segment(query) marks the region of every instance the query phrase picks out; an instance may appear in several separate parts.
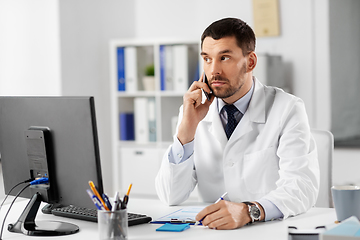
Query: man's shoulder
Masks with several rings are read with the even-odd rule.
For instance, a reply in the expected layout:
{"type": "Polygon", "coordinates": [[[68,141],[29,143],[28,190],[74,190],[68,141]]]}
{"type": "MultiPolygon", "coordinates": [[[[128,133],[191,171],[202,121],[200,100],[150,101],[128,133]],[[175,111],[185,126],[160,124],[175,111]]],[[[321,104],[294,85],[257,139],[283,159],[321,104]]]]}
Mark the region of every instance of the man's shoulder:
{"type": "MultiPolygon", "coordinates": [[[[268,102],[271,98],[275,99],[279,99],[279,98],[285,101],[290,101],[290,102],[294,101],[295,102],[300,100],[301,102],[302,100],[300,98],[279,87],[275,86],[266,85],[262,83],[256,78],[254,79],[255,85],[255,92],[258,92],[259,90],[264,93],[267,100],[268,102]]],[[[263,95],[261,92],[260,95],[258,94],[259,96],[263,95]]]]}
{"type": "Polygon", "coordinates": [[[280,98],[280,99],[289,101],[293,102],[302,101],[301,98],[298,97],[294,95],[293,94],[286,91],[281,88],[273,86],[264,86],[265,95],[269,95],[274,97],[276,100],[276,98],[280,98]]]}

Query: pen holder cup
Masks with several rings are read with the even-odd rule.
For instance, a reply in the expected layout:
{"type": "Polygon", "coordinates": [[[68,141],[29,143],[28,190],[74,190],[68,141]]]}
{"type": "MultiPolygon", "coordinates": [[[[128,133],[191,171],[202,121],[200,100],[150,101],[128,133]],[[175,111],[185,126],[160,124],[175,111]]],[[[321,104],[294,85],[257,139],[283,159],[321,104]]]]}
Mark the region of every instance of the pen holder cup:
{"type": "Polygon", "coordinates": [[[128,238],[128,221],[127,210],[125,209],[121,209],[123,210],[111,211],[99,210],[98,213],[98,225],[99,239],[102,240],[127,240],[128,238]]]}

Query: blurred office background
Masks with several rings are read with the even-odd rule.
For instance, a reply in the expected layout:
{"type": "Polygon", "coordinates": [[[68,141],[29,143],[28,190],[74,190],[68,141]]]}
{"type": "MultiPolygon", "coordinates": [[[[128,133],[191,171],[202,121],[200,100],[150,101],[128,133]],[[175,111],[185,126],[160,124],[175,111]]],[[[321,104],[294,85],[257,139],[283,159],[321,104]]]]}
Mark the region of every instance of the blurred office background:
{"type": "MultiPolygon", "coordinates": [[[[0,0],[0,95],[91,95],[95,96],[102,165],[105,188],[108,192],[113,192],[113,166],[110,122],[109,43],[111,39],[200,39],[201,33],[211,22],[224,17],[238,17],[247,22],[250,26],[254,25],[252,0],[184,0],[180,1],[158,0],[16,0],[0,0]]],[[[291,92],[304,100],[308,113],[311,127],[332,131],[338,144],[335,150],[333,184],[360,183],[360,145],[357,139],[360,134],[360,48],[360,0],[279,0],[280,35],[273,37],[258,37],[256,52],[276,55],[280,55],[285,66],[285,78],[291,88],[291,92]]]]}

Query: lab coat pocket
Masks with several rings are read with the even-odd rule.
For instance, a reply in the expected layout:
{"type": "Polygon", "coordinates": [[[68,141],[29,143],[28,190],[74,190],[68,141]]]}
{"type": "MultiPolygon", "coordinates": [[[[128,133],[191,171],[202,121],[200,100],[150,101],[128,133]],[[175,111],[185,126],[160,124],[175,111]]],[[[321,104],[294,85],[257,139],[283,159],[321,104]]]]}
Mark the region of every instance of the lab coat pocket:
{"type": "Polygon", "coordinates": [[[243,175],[246,188],[249,193],[260,195],[264,195],[276,188],[276,182],[279,177],[278,169],[279,171],[279,161],[276,153],[277,147],[269,147],[269,148],[249,154],[244,156],[243,175]]]}

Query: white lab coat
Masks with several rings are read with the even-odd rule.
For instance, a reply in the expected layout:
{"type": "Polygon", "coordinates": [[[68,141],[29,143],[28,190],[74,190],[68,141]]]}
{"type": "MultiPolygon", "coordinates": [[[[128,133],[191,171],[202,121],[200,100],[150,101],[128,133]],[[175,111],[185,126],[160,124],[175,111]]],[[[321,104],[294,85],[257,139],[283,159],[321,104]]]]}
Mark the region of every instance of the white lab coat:
{"type": "MultiPolygon", "coordinates": [[[[228,141],[218,112],[216,98],[212,103],[206,116],[198,125],[194,140],[194,153],[190,158],[179,164],[169,163],[168,157],[170,146],[165,154],[155,182],[156,190],[160,200],[170,205],[176,205],[186,200],[196,185],[198,185],[199,194],[204,202],[213,202],[225,192],[228,192],[228,199],[234,202],[253,201],[263,198],[269,200],[276,205],[286,218],[306,211],[315,204],[318,193],[320,177],[316,145],[311,135],[306,111],[302,100],[277,88],[264,86],[255,78],[255,89],[248,108],[228,141]]],[[[180,123],[182,115],[182,106],[178,117],[180,123]]]]}

